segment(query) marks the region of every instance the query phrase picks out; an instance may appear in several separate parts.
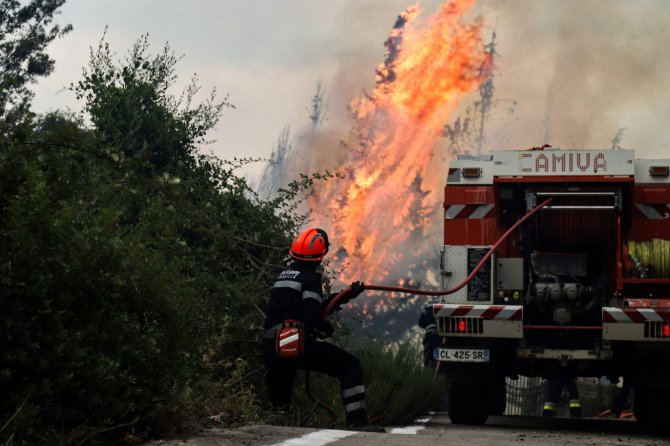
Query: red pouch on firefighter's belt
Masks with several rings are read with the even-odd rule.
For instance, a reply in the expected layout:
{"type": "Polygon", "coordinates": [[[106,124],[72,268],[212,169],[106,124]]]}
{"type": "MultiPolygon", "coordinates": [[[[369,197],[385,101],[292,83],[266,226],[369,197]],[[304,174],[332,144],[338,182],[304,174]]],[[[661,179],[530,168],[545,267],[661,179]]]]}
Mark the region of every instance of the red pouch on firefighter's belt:
{"type": "Polygon", "coordinates": [[[305,337],[304,329],[298,321],[287,320],[282,323],[282,327],[277,331],[276,340],[276,352],[278,357],[282,359],[298,359],[302,358],[304,349],[305,337]]]}

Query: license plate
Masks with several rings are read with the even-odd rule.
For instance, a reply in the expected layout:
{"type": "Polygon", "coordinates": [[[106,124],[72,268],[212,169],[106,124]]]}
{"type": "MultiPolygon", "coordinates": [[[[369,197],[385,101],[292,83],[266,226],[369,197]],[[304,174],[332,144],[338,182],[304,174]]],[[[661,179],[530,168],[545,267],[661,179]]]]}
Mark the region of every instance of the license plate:
{"type": "Polygon", "coordinates": [[[489,349],[455,349],[435,348],[433,355],[435,360],[447,362],[489,362],[489,349]]]}

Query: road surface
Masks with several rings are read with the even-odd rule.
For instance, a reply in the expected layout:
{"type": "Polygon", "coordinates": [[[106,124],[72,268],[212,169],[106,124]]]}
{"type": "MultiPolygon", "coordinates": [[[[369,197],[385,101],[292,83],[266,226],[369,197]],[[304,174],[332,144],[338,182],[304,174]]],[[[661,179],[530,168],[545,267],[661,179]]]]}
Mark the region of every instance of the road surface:
{"type": "Polygon", "coordinates": [[[485,426],[474,426],[452,425],[445,414],[438,413],[418,421],[415,425],[395,428],[388,427],[386,433],[365,433],[337,430],[322,430],[281,426],[259,425],[248,426],[232,429],[219,429],[209,430],[188,439],[150,442],[148,446],[360,446],[428,446],[447,445],[462,446],[466,445],[489,446],[514,445],[519,446],[554,446],[563,445],[670,446],[670,437],[655,436],[645,432],[635,421],[598,419],[572,419],[566,418],[548,419],[510,416],[490,417],[485,426]]]}

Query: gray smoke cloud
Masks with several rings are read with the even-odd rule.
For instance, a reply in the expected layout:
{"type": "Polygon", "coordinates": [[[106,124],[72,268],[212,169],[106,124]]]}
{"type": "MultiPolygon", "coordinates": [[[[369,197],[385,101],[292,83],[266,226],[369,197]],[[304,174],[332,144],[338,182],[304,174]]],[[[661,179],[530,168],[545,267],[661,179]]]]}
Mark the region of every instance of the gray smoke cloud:
{"type": "Polygon", "coordinates": [[[546,143],[565,148],[608,148],[619,129],[625,128],[620,146],[636,150],[637,157],[667,157],[670,140],[670,128],[667,124],[670,108],[670,57],[667,52],[670,41],[670,4],[660,0],[627,1],[623,0],[556,1],[548,0],[487,0],[478,2],[471,13],[483,16],[489,32],[495,28],[499,55],[495,81],[497,98],[509,98],[518,102],[515,114],[488,122],[488,149],[526,148],[546,143]]]}

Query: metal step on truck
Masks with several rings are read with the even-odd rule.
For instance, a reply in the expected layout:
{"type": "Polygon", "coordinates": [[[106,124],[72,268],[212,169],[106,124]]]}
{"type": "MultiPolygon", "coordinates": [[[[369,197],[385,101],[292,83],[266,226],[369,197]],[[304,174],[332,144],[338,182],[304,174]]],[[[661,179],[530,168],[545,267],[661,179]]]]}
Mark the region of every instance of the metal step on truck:
{"type": "Polygon", "coordinates": [[[441,264],[443,289],[472,277],[466,286],[431,307],[443,342],[434,352],[435,359],[441,362],[448,384],[449,415],[453,423],[482,424],[491,414],[502,414],[505,409],[505,379],[523,376],[548,378],[562,374],[574,377],[607,377],[615,383],[621,376],[633,384],[635,418],[657,432],[670,429],[670,193],[670,160],[636,159],[634,150],[566,150],[545,146],[540,149],[503,151],[481,156],[460,156],[450,163],[444,197],[444,245],[441,264]]]}

